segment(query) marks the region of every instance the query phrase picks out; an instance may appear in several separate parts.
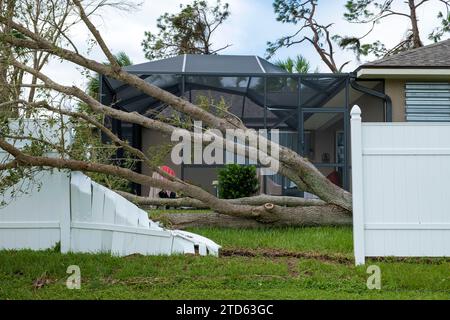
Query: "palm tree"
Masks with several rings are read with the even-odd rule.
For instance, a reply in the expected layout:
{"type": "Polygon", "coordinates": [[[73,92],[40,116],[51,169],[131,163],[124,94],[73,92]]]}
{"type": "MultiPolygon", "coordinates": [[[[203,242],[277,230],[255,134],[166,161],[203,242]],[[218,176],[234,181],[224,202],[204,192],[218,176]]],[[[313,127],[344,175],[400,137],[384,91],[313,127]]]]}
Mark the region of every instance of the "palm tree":
{"type": "MultiPolygon", "coordinates": [[[[96,74],[94,76],[90,75],[89,78],[86,91],[89,95],[97,99],[99,98],[99,76],[100,75],[96,74]]],[[[132,60],[130,58],[125,52],[122,51],[114,55],[115,58],[119,64],[119,65],[123,67],[128,66],[133,64],[132,60]]],[[[105,66],[111,64],[109,63],[104,62],[105,66]]]]}
{"type": "Polygon", "coordinates": [[[279,60],[274,64],[277,66],[285,70],[290,73],[306,73],[310,72],[310,65],[309,61],[301,55],[297,55],[294,59],[290,58],[290,57],[285,60],[279,60]]]}

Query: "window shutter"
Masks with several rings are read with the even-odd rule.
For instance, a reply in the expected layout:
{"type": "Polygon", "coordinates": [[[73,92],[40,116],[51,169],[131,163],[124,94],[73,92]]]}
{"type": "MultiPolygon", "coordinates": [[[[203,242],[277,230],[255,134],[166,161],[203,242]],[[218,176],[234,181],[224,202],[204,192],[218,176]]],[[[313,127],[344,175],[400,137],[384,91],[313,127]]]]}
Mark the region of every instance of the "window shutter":
{"type": "Polygon", "coordinates": [[[413,122],[450,122],[450,83],[413,82],[408,82],[405,89],[406,99],[405,98],[406,106],[406,120],[413,122]]]}

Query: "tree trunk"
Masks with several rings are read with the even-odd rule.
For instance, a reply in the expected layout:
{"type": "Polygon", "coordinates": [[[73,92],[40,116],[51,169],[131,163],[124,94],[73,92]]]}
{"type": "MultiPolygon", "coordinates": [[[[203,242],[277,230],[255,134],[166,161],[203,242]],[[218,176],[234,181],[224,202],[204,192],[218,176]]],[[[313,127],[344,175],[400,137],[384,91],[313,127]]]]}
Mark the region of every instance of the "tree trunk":
{"type": "Polygon", "coordinates": [[[162,223],[167,227],[181,230],[198,227],[211,228],[216,228],[253,229],[266,227],[268,226],[255,220],[230,216],[216,213],[194,213],[190,214],[186,213],[180,214],[169,214],[160,214],[156,216],[150,216],[151,219],[162,223]]]}
{"type": "Polygon", "coordinates": [[[256,219],[236,217],[215,213],[194,213],[190,214],[186,213],[178,214],[159,214],[151,218],[154,220],[159,221],[172,228],[179,229],[183,229],[197,227],[216,228],[234,228],[238,229],[243,228],[285,227],[329,226],[347,226],[352,224],[352,217],[337,207],[329,206],[321,206],[319,207],[308,207],[303,214],[292,208],[281,208],[275,209],[269,214],[265,214],[266,221],[263,216],[256,219]]]}
{"type": "Polygon", "coordinates": [[[421,40],[420,35],[417,16],[415,0],[408,0],[408,2],[410,10],[410,17],[412,29],[413,37],[413,48],[418,48],[423,46],[423,44],[421,40]]]}
{"type": "MultiPolygon", "coordinates": [[[[230,216],[225,214],[213,213],[202,213],[158,214],[155,219],[178,229],[194,227],[216,227],[239,228],[258,228],[270,226],[282,227],[291,226],[346,225],[350,225],[352,221],[351,215],[345,210],[337,206],[327,204],[320,200],[306,200],[302,198],[292,197],[284,197],[264,195],[245,198],[225,200],[227,203],[238,205],[249,205],[254,206],[251,217],[230,216]]],[[[190,198],[169,199],[149,198],[136,196],[125,192],[115,191],[144,209],[148,209],[152,206],[187,207],[193,207],[199,209],[210,209],[210,206],[198,200],[190,198]]]]}
{"type": "MultiPolygon", "coordinates": [[[[327,204],[320,200],[307,200],[297,197],[278,196],[262,195],[257,196],[237,199],[230,199],[225,201],[234,204],[250,205],[259,206],[267,203],[271,203],[275,205],[291,207],[304,206],[323,206],[327,204]]],[[[152,206],[168,206],[176,208],[187,207],[193,207],[199,209],[209,209],[208,205],[198,200],[190,198],[167,199],[143,197],[138,196],[122,191],[116,191],[117,193],[139,206],[145,207],[152,206]]]]}
{"type": "MultiPolygon", "coordinates": [[[[4,103],[10,101],[12,98],[11,89],[12,91],[12,86],[8,79],[8,72],[9,67],[8,60],[12,52],[10,44],[2,41],[0,41],[0,103],[4,103]]],[[[7,1],[0,1],[0,9],[4,12],[6,17],[12,17],[14,12],[14,2],[9,0],[7,1]]],[[[0,118],[7,119],[13,117],[13,110],[16,110],[13,105],[4,105],[0,110],[0,118]]],[[[5,23],[3,27],[0,31],[5,34],[11,34],[11,28],[9,24],[5,23]]]]}

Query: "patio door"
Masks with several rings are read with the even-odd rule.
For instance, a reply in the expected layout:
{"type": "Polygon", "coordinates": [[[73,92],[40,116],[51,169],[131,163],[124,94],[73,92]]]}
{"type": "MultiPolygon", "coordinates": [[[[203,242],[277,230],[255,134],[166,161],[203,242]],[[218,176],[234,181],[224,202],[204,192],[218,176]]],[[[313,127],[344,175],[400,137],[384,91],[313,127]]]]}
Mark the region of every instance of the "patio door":
{"type": "Polygon", "coordinates": [[[349,189],[348,158],[349,124],[348,113],[345,108],[304,108],[300,113],[300,122],[301,130],[299,146],[300,153],[311,161],[328,179],[342,188],[349,189]]]}

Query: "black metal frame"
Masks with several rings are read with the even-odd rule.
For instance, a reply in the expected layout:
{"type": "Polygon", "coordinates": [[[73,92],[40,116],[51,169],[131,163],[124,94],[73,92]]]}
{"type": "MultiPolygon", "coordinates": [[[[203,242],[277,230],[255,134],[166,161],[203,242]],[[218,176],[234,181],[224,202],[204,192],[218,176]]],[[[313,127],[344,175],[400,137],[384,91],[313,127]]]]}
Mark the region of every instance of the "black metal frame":
{"type": "MultiPolygon", "coordinates": [[[[214,77],[248,77],[249,81],[246,93],[236,92],[222,88],[222,91],[231,91],[230,93],[243,96],[243,103],[241,112],[237,115],[243,118],[246,100],[252,98],[247,96],[251,78],[262,78],[264,81],[264,102],[262,106],[264,115],[263,118],[263,127],[251,127],[257,129],[273,129],[278,127],[290,118],[297,117],[297,128],[290,128],[297,132],[298,152],[304,156],[305,134],[304,129],[305,113],[342,113],[344,117],[344,135],[345,155],[343,164],[314,164],[319,167],[343,167],[343,184],[344,188],[349,189],[349,174],[350,168],[349,163],[350,121],[349,91],[351,87],[365,93],[385,100],[387,107],[386,113],[393,112],[389,108],[389,101],[387,96],[377,91],[371,90],[354,84],[355,79],[353,74],[303,74],[281,73],[267,73],[223,74],[211,72],[194,73],[190,72],[181,73],[167,72],[158,72],[158,75],[173,75],[179,78],[179,91],[181,96],[185,95],[186,91],[189,91],[189,100],[191,100],[191,95],[192,89],[186,83],[186,78],[192,76],[199,77],[203,76],[214,77]],[[291,112],[279,119],[275,125],[269,127],[268,120],[268,80],[273,77],[280,78],[284,77],[296,80],[298,91],[298,99],[297,106],[293,108],[291,112]],[[302,95],[302,86],[307,86],[312,85],[311,81],[319,79],[329,79],[331,78],[342,79],[342,86],[336,82],[335,92],[327,95],[321,103],[323,105],[343,90],[345,90],[345,101],[343,106],[330,108],[325,108],[318,105],[316,108],[307,107],[308,103],[302,95]]],[[[100,101],[104,104],[110,105],[114,107],[116,102],[114,96],[116,94],[109,83],[106,77],[100,76],[100,101]],[[103,93],[108,90],[108,99],[103,93]]],[[[134,128],[132,145],[138,148],[142,147],[140,128],[134,128]]],[[[113,118],[112,123],[113,131],[118,133],[121,137],[121,122],[113,118]]],[[[140,72],[130,72],[144,78],[152,75],[140,72]]],[[[183,165],[181,170],[183,176],[185,167],[189,167],[183,165]]],[[[388,122],[391,118],[387,113],[386,118],[388,122]]],[[[264,188],[266,191],[266,179],[264,179],[264,188]]],[[[320,86],[312,89],[321,90],[320,86]]],[[[278,109],[281,111],[288,111],[288,109],[278,109]]],[[[194,167],[202,167],[202,165],[197,165],[194,167]]],[[[244,122],[250,120],[244,118],[244,122]]],[[[135,99],[141,98],[138,95],[135,99]]],[[[216,91],[221,91],[218,87],[216,91]]],[[[143,94],[142,97],[148,97],[143,94]]]]}

